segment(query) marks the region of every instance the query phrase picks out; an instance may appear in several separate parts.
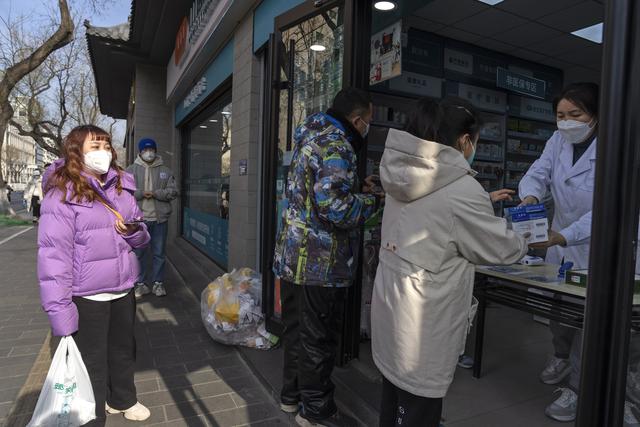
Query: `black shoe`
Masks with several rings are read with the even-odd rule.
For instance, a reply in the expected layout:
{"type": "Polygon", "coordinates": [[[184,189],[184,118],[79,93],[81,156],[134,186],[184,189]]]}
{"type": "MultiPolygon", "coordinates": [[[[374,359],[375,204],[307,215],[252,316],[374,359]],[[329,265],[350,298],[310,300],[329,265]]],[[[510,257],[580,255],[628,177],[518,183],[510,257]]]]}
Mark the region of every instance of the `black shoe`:
{"type": "Polygon", "coordinates": [[[295,418],[298,425],[302,427],[358,427],[359,423],[354,419],[345,414],[338,411],[332,416],[321,421],[313,421],[308,419],[303,416],[302,412],[299,412],[295,418]]]}

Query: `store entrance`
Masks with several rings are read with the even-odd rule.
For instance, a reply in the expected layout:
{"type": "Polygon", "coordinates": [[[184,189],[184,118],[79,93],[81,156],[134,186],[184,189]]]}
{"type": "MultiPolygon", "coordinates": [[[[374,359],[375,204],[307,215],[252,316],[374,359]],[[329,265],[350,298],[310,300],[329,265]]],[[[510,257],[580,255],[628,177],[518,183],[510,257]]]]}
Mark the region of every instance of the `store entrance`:
{"type": "MultiPolygon", "coordinates": [[[[597,36],[598,23],[604,21],[604,9],[600,3],[576,1],[562,4],[550,1],[506,0],[502,2],[487,2],[475,0],[434,0],[430,1],[401,0],[388,2],[366,1],[371,12],[368,53],[358,57],[368,72],[368,84],[361,85],[373,95],[374,111],[367,149],[364,176],[378,173],[388,130],[404,128],[417,100],[425,96],[436,100],[451,95],[468,100],[480,111],[484,122],[473,167],[478,173],[477,180],[489,192],[504,188],[516,190],[523,176],[540,156],[548,140],[557,128],[553,101],[565,85],[576,82],[601,82],[602,43],[597,36]],[[596,26],[594,31],[580,31],[596,26]]],[[[360,342],[359,364],[368,377],[375,379],[376,369],[372,361],[369,337],[371,332],[370,307],[380,245],[380,221],[375,219],[366,224],[361,261],[360,342]]],[[[518,324],[520,336],[540,338],[540,354],[526,361],[537,369],[543,368],[551,339],[546,325],[539,323],[531,316],[503,308],[494,316],[506,325],[518,324]]],[[[513,200],[494,204],[496,214],[501,217],[505,208],[520,204],[516,195],[513,200]]],[[[468,392],[466,376],[459,372],[455,385],[468,392]]],[[[514,364],[496,374],[496,379],[508,369],[522,369],[514,364]]],[[[538,421],[544,422],[544,407],[541,403],[538,421]]],[[[531,372],[527,378],[536,379],[539,372],[531,372]]],[[[472,354],[473,346],[470,340],[467,355],[472,354]]],[[[551,200],[546,200],[549,212],[553,208],[551,200]]],[[[504,335],[515,336],[514,332],[503,330],[504,335]]],[[[458,403],[454,394],[450,407],[458,403]]],[[[525,347],[526,338],[516,345],[525,347]]]]}
{"type": "MultiPolygon", "coordinates": [[[[351,45],[344,35],[352,32],[353,1],[337,1],[321,2],[307,1],[299,6],[276,18],[276,28],[269,41],[269,67],[267,79],[271,82],[271,91],[267,97],[266,114],[268,121],[265,131],[265,161],[266,169],[264,219],[265,229],[263,251],[263,270],[264,306],[267,317],[267,329],[276,334],[282,333],[279,279],[272,274],[273,251],[283,212],[286,208],[285,187],[294,147],[293,136],[296,128],[311,114],[327,110],[337,92],[345,86],[350,85],[350,62],[345,59],[354,57],[351,45]]],[[[343,333],[338,354],[347,356],[348,352],[343,333]]],[[[350,325],[344,321],[346,329],[350,325]]]]}

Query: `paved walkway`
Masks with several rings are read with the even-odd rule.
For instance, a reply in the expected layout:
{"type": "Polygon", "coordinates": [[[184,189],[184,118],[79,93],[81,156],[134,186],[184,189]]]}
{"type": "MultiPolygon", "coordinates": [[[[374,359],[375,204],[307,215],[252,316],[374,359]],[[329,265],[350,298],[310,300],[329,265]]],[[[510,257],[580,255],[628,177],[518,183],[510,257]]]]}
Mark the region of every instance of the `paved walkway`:
{"type": "MultiPolygon", "coordinates": [[[[236,349],[213,342],[201,324],[199,300],[184,284],[172,266],[167,267],[167,297],[146,296],[138,303],[137,343],[138,347],[136,381],[139,400],[151,409],[152,417],[144,423],[129,422],[120,415],[108,416],[107,427],[132,425],[190,426],[278,426],[293,425],[292,419],[278,410],[276,403],[246,365],[236,349]]],[[[0,426],[23,426],[29,420],[57,340],[50,340],[47,319],[40,309],[35,264],[36,249],[34,229],[0,245],[0,361],[0,426]]],[[[19,230],[0,229],[0,241],[19,230]]]]}

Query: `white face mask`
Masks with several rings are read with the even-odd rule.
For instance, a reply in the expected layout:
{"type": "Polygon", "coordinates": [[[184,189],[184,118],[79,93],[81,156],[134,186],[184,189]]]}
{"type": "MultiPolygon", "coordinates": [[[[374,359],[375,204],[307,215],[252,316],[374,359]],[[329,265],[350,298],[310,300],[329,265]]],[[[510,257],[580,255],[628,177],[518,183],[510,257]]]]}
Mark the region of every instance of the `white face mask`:
{"type": "Polygon", "coordinates": [[[95,151],[91,151],[84,154],[84,160],[85,168],[91,172],[102,175],[108,172],[112,159],[112,155],[110,151],[100,150],[95,151]]]}
{"type": "Polygon", "coordinates": [[[156,155],[155,151],[151,150],[145,150],[147,151],[143,151],[140,156],[145,162],[149,162],[149,163],[154,161],[156,157],[156,155]]]}
{"type": "Polygon", "coordinates": [[[577,144],[585,141],[589,135],[593,131],[593,127],[588,123],[583,122],[574,120],[557,120],[557,126],[560,133],[570,144],[577,144]]]}

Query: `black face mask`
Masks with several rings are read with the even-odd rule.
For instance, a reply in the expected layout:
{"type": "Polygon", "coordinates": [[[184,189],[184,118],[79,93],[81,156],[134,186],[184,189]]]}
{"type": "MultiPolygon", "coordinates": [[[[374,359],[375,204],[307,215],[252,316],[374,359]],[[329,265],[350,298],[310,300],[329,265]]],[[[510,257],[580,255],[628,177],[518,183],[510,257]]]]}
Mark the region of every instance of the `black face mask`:
{"type": "Polygon", "coordinates": [[[346,117],[341,113],[331,108],[326,111],[326,114],[334,118],[340,122],[344,127],[346,136],[353,148],[356,153],[360,152],[364,145],[364,139],[360,133],[346,117]]]}

